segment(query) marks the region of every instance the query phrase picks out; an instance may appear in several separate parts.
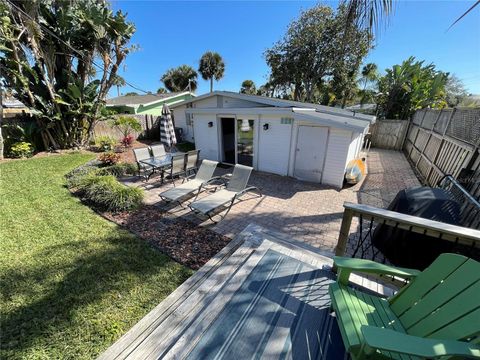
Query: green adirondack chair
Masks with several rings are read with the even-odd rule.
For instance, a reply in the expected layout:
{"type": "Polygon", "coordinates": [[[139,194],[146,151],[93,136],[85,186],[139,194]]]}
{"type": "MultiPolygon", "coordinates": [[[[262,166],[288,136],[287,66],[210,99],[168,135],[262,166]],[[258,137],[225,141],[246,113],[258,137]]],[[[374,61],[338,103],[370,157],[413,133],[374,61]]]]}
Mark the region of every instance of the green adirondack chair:
{"type": "Polygon", "coordinates": [[[455,254],[442,254],[424,271],[392,267],[367,260],[335,257],[334,262],[338,270],[338,282],[330,284],[329,291],[345,347],[353,359],[376,358],[410,359],[451,358],[480,358],[480,262],[455,254]],[[347,286],[349,277],[351,272],[386,274],[409,279],[409,283],[393,296],[387,299],[365,293],[347,286]]]}

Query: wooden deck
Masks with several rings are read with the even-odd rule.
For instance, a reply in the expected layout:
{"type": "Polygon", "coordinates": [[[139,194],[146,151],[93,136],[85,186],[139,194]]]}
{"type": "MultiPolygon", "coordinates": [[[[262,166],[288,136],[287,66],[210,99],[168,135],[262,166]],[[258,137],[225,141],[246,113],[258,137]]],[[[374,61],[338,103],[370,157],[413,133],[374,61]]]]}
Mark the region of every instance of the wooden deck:
{"type": "MultiPolygon", "coordinates": [[[[310,358],[333,359],[346,357],[335,319],[329,311],[328,284],[335,278],[331,271],[332,261],[317,249],[254,225],[250,225],[219,253],[100,356],[100,359],[204,359],[208,358],[223,359],[242,358],[261,357],[306,359],[310,358]]],[[[376,292],[390,295],[392,290],[354,275],[352,280],[358,284],[376,292]]]]}

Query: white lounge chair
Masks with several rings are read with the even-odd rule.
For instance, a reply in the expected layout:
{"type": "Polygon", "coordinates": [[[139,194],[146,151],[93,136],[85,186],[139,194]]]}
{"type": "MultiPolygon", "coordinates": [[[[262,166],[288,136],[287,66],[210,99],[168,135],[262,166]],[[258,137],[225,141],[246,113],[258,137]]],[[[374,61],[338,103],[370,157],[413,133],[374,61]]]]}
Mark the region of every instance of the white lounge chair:
{"type": "Polygon", "coordinates": [[[182,201],[192,196],[196,193],[200,193],[204,187],[204,186],[219,180],[221,179],[218,177],[213,177],[214,172],[217,166],[218,162],[214,161],[207,160],[203,160],[201,165],[195,177],[189,181],[185,182],[182,184],[158,194],[164,200],[170,202],[176,202],[181,205],[182,201]]]}
{"type": "Polygon", "coordinates": [[[216,223],[217,221],[213,220],[212,216],[214,216],[216,211],[223,207],[227,207],[224,215],[219,215],[221,219],[225,218],[237,199],[247,192],[252,191],[256,191],[260,197],[262,196],[259,189],[253,186],[247,186],[253,168],[247,166],[236,164],[233,173],[225,189],[220,190],[210,195],[198,200],[194,200],[189,206],[192,211],[208,216],[212,222],[216,223]]]}

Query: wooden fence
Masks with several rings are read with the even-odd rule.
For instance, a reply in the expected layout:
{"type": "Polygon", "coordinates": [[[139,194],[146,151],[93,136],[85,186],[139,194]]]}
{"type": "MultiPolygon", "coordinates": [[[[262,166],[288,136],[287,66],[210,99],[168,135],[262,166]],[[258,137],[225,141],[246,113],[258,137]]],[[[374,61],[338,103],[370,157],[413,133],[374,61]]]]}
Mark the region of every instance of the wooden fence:
{"type": "Polygon", "coordinates": [[[373,147],[396,150],[402,150],[405,137],[408,128],[409,122],[406,120],[393,120],[383,119],[381,120],[377,120],[375,124],[373,124],[370,130],[371,132],[371,142],[373,147]]]}
{"type": "MultiPolygon", "coordinates": [[[[153,115],[126,115],[128,116],[135,117],[140,123],[142,127],[142,131],[133,133],[136,139],[137,138],[155,140],[159,140],[160,136],[159,131],[159,125],[160,117],[153,115]]],[[[121,139],[122,135],[117,129],[113,128],[108,121],[101,121],[96,124],[94,131],[95,136],[111,136],[119,140],[121,139]]],[[[117,115],[120,116],[127,116],[125,115],[117,115]]]]}
{"type": "Polygon", "coordinates": [[[480,140],[480,109],[446,109],[444,110],[420,110],[415,113],[410,123],[403,147],[404,152],[426,184],[434,187],[446,175],[451,175],[455,178],[459,178],[462,172],[469,171],[472,166],[479,168],[478,159],[480,140]]]}

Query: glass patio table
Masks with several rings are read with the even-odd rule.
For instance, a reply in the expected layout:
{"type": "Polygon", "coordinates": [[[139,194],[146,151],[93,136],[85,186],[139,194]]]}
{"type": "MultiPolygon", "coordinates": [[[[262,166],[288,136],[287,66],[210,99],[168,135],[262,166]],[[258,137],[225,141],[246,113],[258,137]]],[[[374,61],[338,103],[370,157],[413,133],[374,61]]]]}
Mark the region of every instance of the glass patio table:
{"type": "Polygon", "coordinates": [[[185,152],[171,152],[173,153],[168,153],[163,156],[159,157],[152,157],[148,159],[140,160],[141,163],[147,165],[153,169],[147,176],[147,182],[156,171],[160,171],[161,183],[165,182],[164,181],[164,170],[171,165],[171,161],[174,156],[185,155],[185,152]]]}

